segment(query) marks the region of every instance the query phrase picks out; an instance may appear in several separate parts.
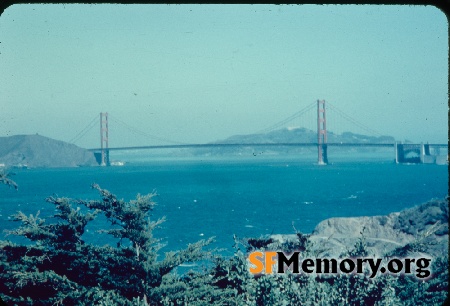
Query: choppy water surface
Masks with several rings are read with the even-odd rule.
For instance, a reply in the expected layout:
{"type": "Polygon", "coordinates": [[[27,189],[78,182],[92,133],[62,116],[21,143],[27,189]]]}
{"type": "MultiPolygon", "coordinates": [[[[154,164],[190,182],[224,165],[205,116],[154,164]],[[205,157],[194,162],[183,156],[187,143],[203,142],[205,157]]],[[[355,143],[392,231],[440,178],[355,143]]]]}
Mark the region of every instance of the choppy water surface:
{"type": "MultiPolygon", "coordinates": [[[[448,191],[448,167],[440,165],[397,165],[391,162],[380,161],[360,162],[342,162],[327,166],[318,166],[310,162],[300,162],[293,160],[259,160],[255,161],[165,161],[132,166],[59,169],[35,169],[17,170],[13,178],[19,185],[19,192],[2,186],[0,190],[0,219],[1,229],[10,229],[20,225],[8,219],[18,209],[28,214],[40,211],[42,217],[54,213],[54,207],[43,200],[54,194],[60,196],[85,199],[99,199],[98,193],[89,187],[93,182],[127,200],[134,198],[137,193],[145,194],[154,191],[158,194],[154,199],[158,204],[153,212],[153,219],[166,216],[167,220],[154,234],[168,245],[162,250],[176,250],[200,239],[215,236],[217,241],[214,246],[230,250],[233,243],[233,234],[242,237],[257,237],[264,234],[277,233],[293,233],[293,226],[303,232],[311,232],[317,223],[327,218],[386,214],[419,204],[433,198],[444,198],[448,191]]],[[[102,244],[110,242],[106,236],[97,234],[95,229],[107,226],[103,218],[99,218],[93,226],[89,226],[84,239],[102,244]]]]}

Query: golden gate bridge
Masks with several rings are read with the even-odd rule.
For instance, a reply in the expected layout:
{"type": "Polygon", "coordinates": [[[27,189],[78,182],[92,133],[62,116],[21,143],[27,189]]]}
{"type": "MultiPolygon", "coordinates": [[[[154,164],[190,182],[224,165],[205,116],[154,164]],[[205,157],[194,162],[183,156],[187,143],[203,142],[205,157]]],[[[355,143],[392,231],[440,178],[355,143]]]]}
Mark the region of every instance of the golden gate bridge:
{"type": "MultiPolygon", "coordinates": [[[[379,142],[381,143],[365,142],[354,143],[328,142],[327,119],[327,107],[340,116],[354,125],[373,135],[383,136],[376,131],[371,129],[324,100],[317,100],[290,116],[258,132],[258,133],[266,133],[280,128],[297,118],[316,108],[317,142],[279,142],[247,143],[243,142],[233,143],[183,143],[167,140],[141,131],[131,126],[120,120],[116,119],[115,122],[137,134],[151,138],[157,141],[169,142],[173,144],[157,145],[148,145],[113,147],[109,147],[109,116],[107,112],[100,114],[100,148],[87,149],[93,151],[101,165],[110,166],[110,160],[109,155],[110,151],[131,150],[154,149],[192,148],[235,147],[317,147],[317,162],[320,166],[328,164],[328,147],[364,147],[393,148],[394,150],[396,163],[435,163],[438,157],[440,148],[448,148],[448,144],[401,143],[396,141],[393,143],[379,142]]],[[[96,124],[98,117],[96,117],[81,131],[69,142],[74,143],[88,133],[96,124]]]]}

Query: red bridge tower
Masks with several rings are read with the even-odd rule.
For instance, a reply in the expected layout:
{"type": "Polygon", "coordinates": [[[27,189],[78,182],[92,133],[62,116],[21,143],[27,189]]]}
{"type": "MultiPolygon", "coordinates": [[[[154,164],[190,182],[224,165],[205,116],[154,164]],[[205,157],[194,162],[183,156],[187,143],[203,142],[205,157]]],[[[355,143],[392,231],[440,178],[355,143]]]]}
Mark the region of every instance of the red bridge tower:
{"type": "Polygon", "coordinates": [[[109,156],[108,141],[108,114],[107,112],[105,113],[100,113],[100,124],[101,144],[101,166],[109,166],[110,164],[109,156]]]}
{"type": "Polygon", "coordinates": [[[317,100],[317,122],[318,130],[317,128],[318,138],[318,165],[324,165],[328,164],[327,153],[327,138],[326,121],[326,117],[325,100],[317,100]]]}

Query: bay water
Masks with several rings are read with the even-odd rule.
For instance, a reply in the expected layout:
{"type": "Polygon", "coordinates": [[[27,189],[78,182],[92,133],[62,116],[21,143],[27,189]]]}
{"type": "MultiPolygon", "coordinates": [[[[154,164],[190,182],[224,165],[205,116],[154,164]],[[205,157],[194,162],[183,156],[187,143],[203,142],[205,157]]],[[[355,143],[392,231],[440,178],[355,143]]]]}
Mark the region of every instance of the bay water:
{"type": "MultiPolygon", "coordinates": [[[[214,236],[216,240],[212,247],[222,248],[225,255],[233,253],[233,235],[240,237],[257,237],[268,234],[294,234],[294,228],[304,233],[310,233],[319,222],[327,218],[384,215],[417,205],[434,198],[445,198],[448,193],[448,165],[415,164],[411,165],[396,164],[390,160],[342,160],[331,165],[320,166],[308,160],[274,158],[231,160],[200,159],[192,160],[164,160],[142,163],[133,163],[120,167],[68,168],[49,169],[16,169],[13,178],[19,186],[18,191],[4,187],[0,187],[0,240],[22,241],[12,236],[5,237],[4,230],[17,228],[20,223],[11,221],[11,215],[19,210],[28,215],[40,212],[40,217],[47,218],[56,212],[54,206],[44,201],[47,196],[56,196],[87,200],[100,198],[99,193],[89,187],[95,182],[124,200],[134,199],[137,194],[158,193],[153,199],[157,204],[151,214],[152,221],[165,216],[167,220],[153,234],[165,245],[160,252],[179,250],[196,241],[214,236]]],[[[87,226],[83,239],[88,242],[115,245],[116,241],[104,234],[99,234],[96,230],[109,227],[104,217],[100,216],[87,226]]]]}

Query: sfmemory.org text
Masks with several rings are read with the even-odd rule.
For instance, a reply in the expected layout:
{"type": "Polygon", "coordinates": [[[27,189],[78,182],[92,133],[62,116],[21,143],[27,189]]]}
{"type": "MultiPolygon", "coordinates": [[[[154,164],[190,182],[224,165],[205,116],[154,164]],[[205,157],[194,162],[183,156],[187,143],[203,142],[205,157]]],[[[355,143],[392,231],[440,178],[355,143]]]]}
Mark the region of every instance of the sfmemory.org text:
{"type": "Polygon", "coordinates": [[[300,258],[300,252],[294,252],[287,255],[282,252],[266,252],[256,251],[249,254],[248,258],[250,263],[250,273],[255,274],[261,274],[284,273],[288,269],[293,273],[297,274],[301,273],[312,274],[327,274],[344,273],[348,274],[353,273],[363,273],[368,272],[369,278],[372,278],[380,273],[382,274],[387,273],[397,274],[398,273],[411,274],[415,273],[416,277],[423,279],[431,275],[429,268],[432,259],[426,258],[390,258],[383,263],[383,259],[379,258],[346,258],[342,259],[326,258],[300,258]]]}

